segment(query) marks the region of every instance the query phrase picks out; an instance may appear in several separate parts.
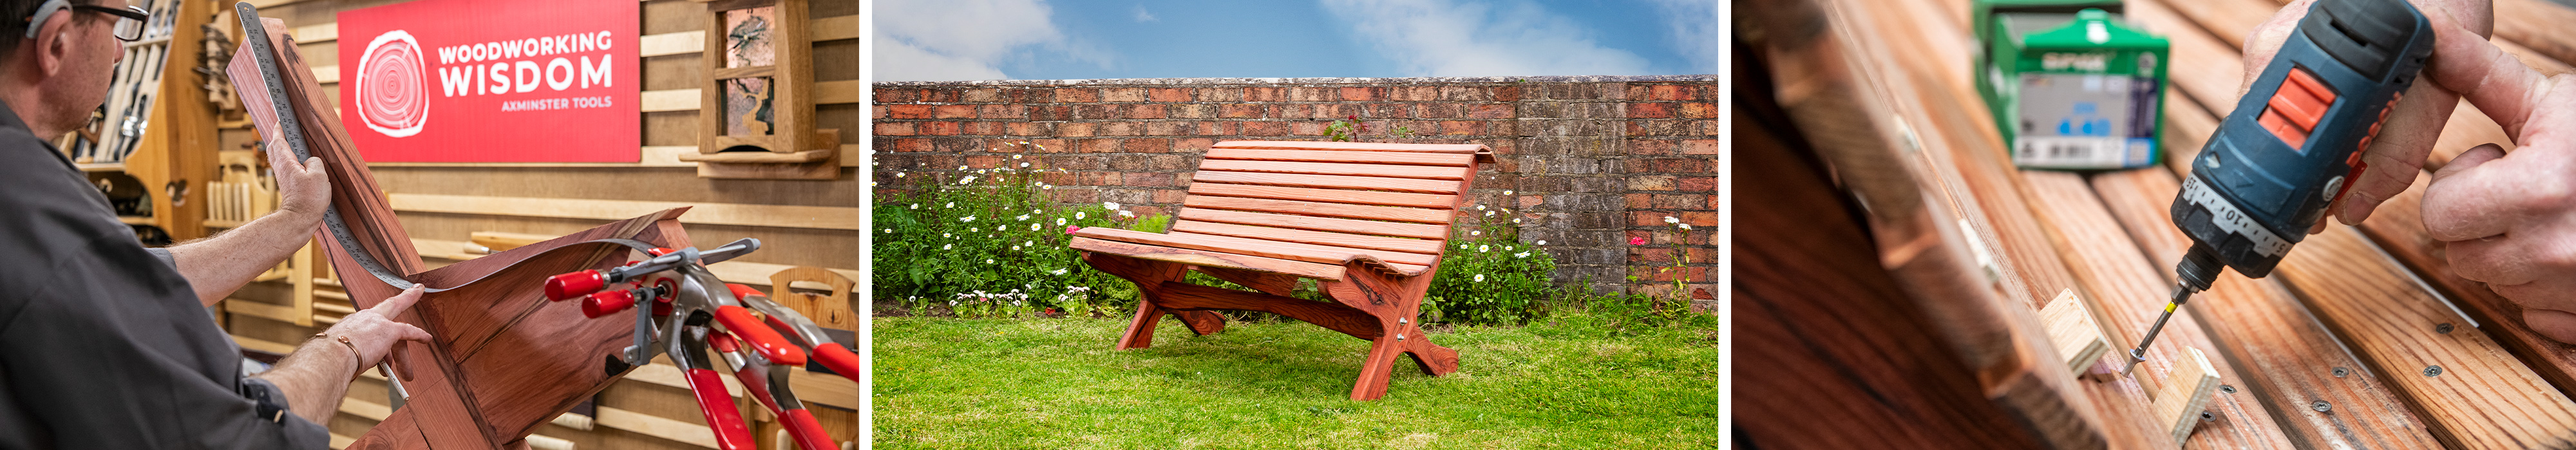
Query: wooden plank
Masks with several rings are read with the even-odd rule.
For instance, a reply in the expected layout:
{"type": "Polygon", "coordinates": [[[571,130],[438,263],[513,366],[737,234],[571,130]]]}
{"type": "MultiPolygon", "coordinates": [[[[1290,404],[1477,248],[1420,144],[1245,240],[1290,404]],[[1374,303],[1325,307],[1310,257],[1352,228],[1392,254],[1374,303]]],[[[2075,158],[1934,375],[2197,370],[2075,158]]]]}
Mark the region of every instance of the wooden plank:
{"type": "MultiPolygon", "coordinates": [[[[783,264],[761,263],[734,260],[707,265],[708,269],[725,282],[752,285],[768,286],[770,282],[769,276],[796,266],[783,264]]],[[[423,257],[455,261],[472,260],[486,255],[462,251],[465,247],[475,245],[470,242],[414,238],[412,241],[423,257]]],[[[832,268],[828,270],[856,280],[863,274],[860,270],[832,268]]]]}
{"type": "MultiPolygon", "coordinates": [[[[2425,428],[2425,422],[2376,372],[2369,370],[2275,278],[2254,280],[2229,271],[2184,307],[2221,343],[2220,352],[2241,369],[2241,392],[2270,406],[2296,441],[2309,448],[2433,449],[2442,447],[2425,428]]],[[[2158,269],[2165,280],[2175,280],[2171,262],[2180,260],[2190,241],[2171,225],[2169,204],[2179,191],[2179,181],[2169,170],[2156,168],[2098,174],[2091,181],[2096,192],[2158,269]]]]}
{"type": "Polygon", "coordinates": [[[1293,200],[1323,201],[1343,203],[1421,208],[1453,209],[1459,200],[1458,196],[1450,195],[1347,190],[1211,183],[1192,183],[1187,190],[1192,195],[1201,195],[1293,200]]]}
{"type": "Polygon", "coordinates": [[[2062,293],[2041,310],[2040,319],[2048,335],[2071,372],[2080,374],[2087,368],[2096,364],[2110,349],[2103,332],[2093,318],[2093,314],[2071,288],[2062,293]]]}
{"type": "Polygon", "coordinates": [[[1462,180],[1461,170],[1452,168],[1382,164],[1358,164],[1225,160],[1204,160],[1199,168],[1201,172],[1210,171],[1304,174],[1424,179],[1437,180],[1462,180]]]}
{"type": "MultiPolygon", "coordinates": [[[[670,363],[667,355],[656,356],[654,362],[638,367],[624,375],[624,379],[649,383],[686,390],[690,389],[685,376],[676,366],[670,363]]],[[[731,376],[719,377],[724,381],[729,395],[739,398],[745,395],[746,390],[731,376]]]]}
{"type": "Polygon", "coordinates": [[[2176,368],[2164,384],[2166,388],[2157,392],[2154,404],[2157,419],[2169,422],[2174,440],[2178,442],[2185,441],[2195,427],[2203,421],[2199,416],[2217,389],[2220,381],[2217,371],[2197,347],[2183,347],[2182,360],[2177,362],[2176,368]]]}
{"type": "Polygon", "coordinates": [[[1207,196],[1186,196],[1182,206],[1208,209],[1278,213],[1305,216],[1391,221],[1438,225],[1445,229],[1456,213],[1447,209],[1411,208],[1255,198],[1207,196]]]}
{"type": "Polygon", "coordinates": [[[1171,231],[1180,232],[1230,236],[1277,241],[1298,242],[1322,245],[1435,255],[1442,254],[1444,241],[1431,239],[1417,239],[1257,226],[1187,220],[1175,222],[1171,231]]]}
{"type": "Polygon", "coordinates": [[[1462,183],[1457,181],[1324,175],[1240,172],[1230,172],[1201,170],[1193,174],[1192,180],[1198,182],[1244,184],[1318,188],[1351,189],[1438,194],[1457,194],[1462,183]]]}
{"type": "Polygon", "coordinates": [[[579,199],[475,196],[394,193],[388,195],[395,211],[509,216],[615,220],[672,208],[692,208],[680,219],[684,223],[848,230],[859,230],[860,208],[803,206],[579,199]]]}
{"type": "Polygon", "coordinates": [[[621,429],[653,437],[709,448],[716,448],[717,443],[713,432],[705,425],[687,422],[606,406],[597,406],[597,425],[621,429]]]}
{"type": "Polygon", "coordinates": [[[313,77],[321,84],[336,84],[340,78],[339,66],[312,67],[313,77]]]}
{"type": "Polygon", "coordinates": [[[339,408],[340,412],[349,414],[380,422],[392,414],[392,408],[386,405],[363,400],[343,398],[339,408]]]}
{"type": "MultiPolygon", "coordinates": [[[[2080,176],[2068,172],[2023,171],[2032,206],[2052,232],[2076,279],[2094,295],[2096,310],[2120,354],[2134,348],[2164,308],[2175,283],[2158,270],[2162,262],[2151,263],[2080,176]]],[[[2263,403],[2251,396],[2230,396],[2218,399],[2207,411],[2226,418],[2207,423],[2200,434],[2175,433],[2186,445],[2289,448],[2294,446],[2263,403]]],[[[2166,382],[2195,369],[2190,352],[2203,348],[2222,348],[2209,338],[2202,319],[2188,312],[2174,315],[2133,376],[2153,396],[2176,389],[2166,382]]],[[[2228,379],[2244,378],[2229,361],[2213,361],[2212,376],[2228,379]]],[[[2166,432],[2174,425],[2167,409],[2153,409],[2152,420],[2166,432]]],[[[2196,415],[2190,423],[2201,424],[2196,415]]],[[[2161,406],[2163,399],[2151,399],[2161,406]]]]}
{"type": "Polygon", "coordinates": [[[1474,156],[1470,154],[1330,150],[1285,150],[1210,148],[1204,155],[1204,159],[1349,163],[1426,165],[1456,167],[1465,167],[1474,162],[1474,156]]]}
{"type": "Polygon", "coordinates": [[[301,321],[292,306],[270,304],[238,299],[229,299],[223,302],[224,312],[260,317],[290,323],[296,323],[301,321]]]}
{"type": "Polygon", "coordinates": [[[706,32],[702,30],[689,31],[644,35],[639,37],[639,51],[642,58],[703,52],[706,32]]]}
{"type": "Polygon", "coordinates": [[[2560,62],[2576,62],[2576,36],[2566,32],[2568,24],[2576,23],[2576,9],[2539,0],[2493,0],[2495,15],[2495,36],[2515,43],[2560,62]]]}
{"type": "Polygon", "coordinates": [[[2576,403],[2514,358],[2485,332],[2464,326],[2469,321],[2350,227],[2332,224],[2323,234],[2313,235],[2292,250],[2276,271],[2323,322],[2424,411],[2447,446],[2472,448],[2576,446],[2576,403]]]}
{"type": "Polygon", "coordinates": [[[1440,225],[1373,221],[1250,212],[1189,208],[1184,208],[1176,217],[1182,220],[1201,221],[1372,235],[1424,239],[1447,239],[1448,226],[1440,225]]]}
{"type": "Polygon", "coordinates": [[[1345,266],[1322,264],[1237,254],[1137,244],[1082,237],[1075,237],[1068,247],[1081,250],[1153,260],[1287,274],[1324,280],[1341,280],[1345,266]]]}
{"type": "Polygon", "coordinates": [[[859,391],[857,383],[841,376],[814,373],[801,369],[790,370],[790,379],[789,386],[799,399],[808,403],[837,407],[854,410],[859,409],[859,391]]]}
{"type": "Polygon", "coordinates": [[[2525,323],[2522,306],[2497,294],[2482,283],[2459,277],[2450,270],[2450,263],[2443,252],[2444,244],[2430,238],[2422,221],[2421,200],[2431,176],[2427,174],[2418,177],[2416,184],[2403,193],[2388,200],[2360,228],[2393,257],[2414,269],[2415,273],[2441,291],[2474,320],[2475,324],[2541,376],[2562,389],[2576,386],[2576,347],[2557,342],[2534,331],[2525,323]]]}
{"type": "Polygon", "coordinates": [[[1139,244],[1212,251],[1335,265],[1363,256],[1380,259],[1407,271],[1418,272],[1436,261],[1436,256],[1409,253],[1389,253],[1384,255],[1360,249],[1188,233],[1154,233],[1103,227],[1091,227],[1075,232],[1075,236],[1139,244]]]}
{"type": "Polygon", "coordinates": [[[1421,144],[1309,141],[1223,141],[1211,146],[1211,148],[1246,149],[1390,151],[1397,152],[1473,153],[1491,150],[1480,144],[1421,144]]]}
{"type": "Polygon", "coordinates": [[[493,252],[505,251],[540,242],[560,237],[552,235],[524,233],[515,233],[492,231],[478,231],[470,234],[470,241],[475,244],[486,248],[493,252]]]}
{"type": "MultiPolygon", "coordinates": [[[[701,109],[701,90],[696,88],[655,90],[641,92],[640,103],[642,112],[696,111],[701,109]]],[[[817,105],[859,103],[861,85],[856,80],[816,81],[811,91],[817,105]]]]}

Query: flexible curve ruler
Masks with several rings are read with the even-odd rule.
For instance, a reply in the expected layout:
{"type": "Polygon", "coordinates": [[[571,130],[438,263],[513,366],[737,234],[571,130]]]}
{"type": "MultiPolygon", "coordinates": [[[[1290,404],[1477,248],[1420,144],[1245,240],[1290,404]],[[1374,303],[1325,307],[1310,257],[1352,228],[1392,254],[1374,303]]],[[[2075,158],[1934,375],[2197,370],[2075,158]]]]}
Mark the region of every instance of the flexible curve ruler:
{"type": "MultiPolygon", "coordinates": [[[[255,6],[247,2],[238,2],[236,8],[245,31],[244,44],[249,47],[255,58],[271,104],[276,111],[280,137],[287,143],[299,164],[312,158],[297,115],[286,91],[276,54],[255,6]]],[[[355,239],[336,207],[326,207],[324,221],[336,241],[365,271],[394,288],[407,290],[417,284],[392,273],[381,265],[368,250],[355,239]]],[[[429,288],[427,292],[445,291],[452,288],[429,288]]]]}

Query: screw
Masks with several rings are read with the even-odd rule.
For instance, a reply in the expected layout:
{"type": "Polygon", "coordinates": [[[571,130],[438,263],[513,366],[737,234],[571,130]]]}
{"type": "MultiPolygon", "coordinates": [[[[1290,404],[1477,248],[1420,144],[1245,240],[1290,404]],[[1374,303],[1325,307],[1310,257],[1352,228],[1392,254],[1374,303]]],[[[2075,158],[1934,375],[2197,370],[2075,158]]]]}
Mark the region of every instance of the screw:
{"type": "Polygon", "coordinates": [[[2312,409],[2318,412],[2329,412],[2332,407],[2330,403],[2319,399],[2311,404],[2311,409],[2312,409]]]}
{"type": "Polygon", "coordinates": [[[2445,323],[2437,324],[2434,330],[2438,333],[2443,334],[2448,334],[2454,330],[2455,326],[2451,323],[2445,323]]]}
{"type": "Polygon", "coordinates": [[[1409,324],[1409,318],[1399,318],[1399,324],[1409,324]]]}
{"type": "Polygon", "coordinates": [[[2424,376],[2433,377],[2440,375],[2443,371],[2441,367],[2437,365],[2429,366],[2423,370],[2424,376]]]}
{"type": "Polygon", "coordinates": [[[1405,336],[1400,333],[1396,336],[1397,340],[1401,341],[1405,340],[1405,336]]]}
{"type": "Polygon", "coordinates": [[[2225,393],[2232,394],[2237,392],[2237,388],[2231,385],[2222,385],[2219,389],[2225,393]]]}
{"type": "Polygon", "coordinates": [[[2336,377],[2345,377],[2349,374],[2349,370],[2344,367],[2335,367],[2333,370],[2333,375],[2336,377]]]}
{"type": "Polygon", "coordinates": [[[2201,419],[2205,422],[2214,422],[2216,418],[2214,414],[2205,410],[2200,413],[2201,419]]]}

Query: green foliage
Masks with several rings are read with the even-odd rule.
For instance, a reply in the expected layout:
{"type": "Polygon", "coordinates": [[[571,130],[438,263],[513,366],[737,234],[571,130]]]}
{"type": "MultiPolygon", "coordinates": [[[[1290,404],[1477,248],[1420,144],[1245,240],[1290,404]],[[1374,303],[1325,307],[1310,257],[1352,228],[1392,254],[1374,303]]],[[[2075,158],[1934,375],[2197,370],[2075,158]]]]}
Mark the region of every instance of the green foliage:
{"type": "Polygon", "coordinates": [[[1069,207],[1048,202],[1043,193],[1055,187],[1039,180],[1047,170],[1015,159],[1005,168],[896,174],[918,184],[909,192],[880,200],[872,209],[875,227],[872,272],[876,295],[900,299],[918,315],[943,307],[959,317],[1022,317],[1046,314],[1060,315],[1123,314],[1133,303],[1137,293],[1131,283],[1088,268],[1079,261],[1079,252],[1068,248],[1070,227],[1163,227],[1169,218],[1138,218],[1115,203],[1069,207]]]}
{"type": "Polygon", "coordinates": [[[1520,242],[1517,234],[1519,218],[1513,218],[1510,210],[1479,205],[1467,211],[1473,218],[1465,219],[1456,227],[1423,306],[1424,320],[1457,324],[1499,325],[1524,323],[1542,314],[1544,307],[1564,293],[1550,278],[1556,266],[1552,256],[1537,245],[1520,242]]]}
{"type": "Polygon", "coordinates": [[[1336,120],[1326,127],[1326,133],[1329,141],[1346,142],[1353,141],[1357,136],[1367,133],[1368,125],[1360,120],[1355,114],[1342,119],[1336,120]]]}

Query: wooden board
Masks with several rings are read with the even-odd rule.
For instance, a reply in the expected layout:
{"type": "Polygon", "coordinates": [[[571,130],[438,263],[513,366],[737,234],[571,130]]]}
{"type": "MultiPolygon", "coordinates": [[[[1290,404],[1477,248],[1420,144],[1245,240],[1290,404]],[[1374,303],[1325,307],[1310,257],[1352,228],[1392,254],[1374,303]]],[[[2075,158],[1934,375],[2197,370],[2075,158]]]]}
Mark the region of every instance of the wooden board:
{"type": "Polygon", "coordinates": [[[2540,335],[2525,325],[2521,306],[2498,295],[2481,283],[2462,278],[2451,272],[2449,262],[2443,253],[2444,245],[2428,236],[2422,221],[2421,201],[2430,177],[2427,173],[2406,192],[2389,200],[2360,228],[2388,253],[2414,269],[2416,274],[2440,290],[2497,342],[2504,346],[2542,377],[2562,389],[2576,385],[2576,347],[2540,335]]]}
{"type": "Polygon", "coordinates": [[[2071,289],[2063,292],[2040,311],[2040,317],[2047,330],[2050,339],[2066,362],[2070,371],[2079,374],[2097,363],[2110,349],[2091,311],[2071,289]]]}
{"type": "Polygon", "coordinates": [[[2153,407],[2157,418],[2171,423],[2171,432],[2175,441],[2182,443],[2203,420],[2200,415],[2218,387],[2220,377],[2209,361],[2197,347],[2184,347],[2180,358],[2161,389],[2156,394],[2153,407]]]}

